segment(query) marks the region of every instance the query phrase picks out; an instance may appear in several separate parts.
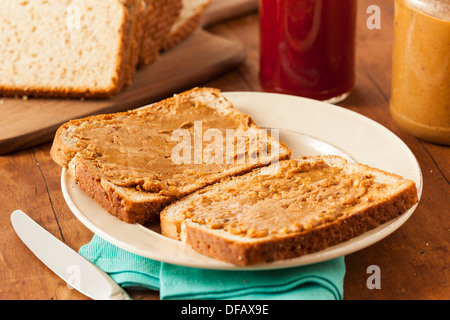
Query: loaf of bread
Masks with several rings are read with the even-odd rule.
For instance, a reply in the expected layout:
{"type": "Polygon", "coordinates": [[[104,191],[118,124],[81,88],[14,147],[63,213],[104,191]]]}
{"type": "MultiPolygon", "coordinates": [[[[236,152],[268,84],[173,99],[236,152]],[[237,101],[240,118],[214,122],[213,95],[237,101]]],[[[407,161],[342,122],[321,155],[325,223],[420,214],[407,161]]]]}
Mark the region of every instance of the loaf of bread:
{"type": "Polygon", "coordinates": [[[223,261],[242,266],[293,258],[319,251],[355,237],[397,217],[417,203],[417,191],[414,182],[390,173],[360,164],[348,163],[345,159],[335,156],[313,156],[285,160],[267,167],[256,169],[244,175],[229,178],[188,195],[164,208],[160,216],[162,235],[179,240],[201,253],[223,261]]]}
{"type": "Polygon", "coordinates": [[[171,32],[171,28],[179,17],[183,6],[182,0],[146,0],[146,16],[144,28],[144,34],[142,39],[142,43],[139,56],[139,66],[142,67],[153,63],[157,60],[162,49],[166,38],[168,38],[171,32]]]}
{"type": "Polygon", "coordinates": [[[83,97],[106,98],[117,94],[132,81],[141,50],[141,40],[143,35],[145,4],[143,0],[97,0],[83,1],[63,0],[29,1],[2,0],[0,4],[0,33],[2,37],[0,44],[0,94],[8,96],[17,95],[48,97],[83,97]]]}
{"type": "Polygon", "coordinates": [[[268,131],[259,128],[250,117],[235,109],[219,90],[210,88],[195,88],[141,109],[106,115],[98,115],[71,121],[61,126],[56,133],[51,150],[51,155],[54,161],[66,169],[82,189],[113,215],[126,222],[144,224],[158,219],[160,210],[170,203],[197,190],[231,176],[243,174],[259,167],[268,165],[272,162],[290,157],[290,150],[268,131]],[[243,133],[242,140],[239,135],[229,135],[230,131],[243,133]],[[266,137],[253,143],[255,137],[266,137]]]}
{"type": "Polygon", "coordinates": [[[132,83],[137,67],[150,64],[156,61],[173,24],[180,14],[182,7],[182,0],[64,0],[30,1],[2,0],[0,4],[0,33],[2,37],[0,44],[0,95],[7,96],[59,97],[66,98],[109,98],[115,96],[132,83]]]}

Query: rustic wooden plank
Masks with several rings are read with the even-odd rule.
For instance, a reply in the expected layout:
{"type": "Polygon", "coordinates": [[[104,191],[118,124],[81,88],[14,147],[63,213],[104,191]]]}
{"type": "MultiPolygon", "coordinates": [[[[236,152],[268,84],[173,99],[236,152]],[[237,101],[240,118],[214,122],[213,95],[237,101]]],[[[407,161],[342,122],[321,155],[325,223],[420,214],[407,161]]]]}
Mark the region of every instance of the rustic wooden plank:
{"type": "MultiPolygon", "coordinates": [[[[2,272],[0,279],[0,299],[63,299],[73,295],[68,291],[64,282],[60,279],[35,257],[21,241],[15,233],[10,222],[10,214],[17,209],[22,209],[56,237],[62,240],[62,234],[55,217],[47,190],[46,179],[41,171],[33,150],[29,150],[6,157],[0,157],[0,174],[2,181],[0,192],[0,201],[1,205],[0,223],[2,227],[0,233],[1,242],[0,268],[2,272]]],[[[81,298],[81,295],[75,295],[76,298],[81,298]]]]}
{"type": "MultiPolygon", "coordinates": [[[[400,137],[411,149],[417,158],[423,171],[424,187],[421,203],[410,219],[396,232],[372,246],[346,257],[347,271],[344,284],[344,298],[349,300],[360,299],[374,300],[381,299],[438,299],[445,300],[450,298],[449,241],[448,233],[450,205],[449,169],[450,148],[423,142],[402,131],[393,121],[389,113],[388,102],[390,94],[390,55],[392,24],[389,20],[393,17],[392,3],[380,0],[359,0],[358,56],[357,61],[357,84],[351,96],[339,105],[358,112],[381,123],[400,137]],[[372,4],[379,5],[382,11],[382,30],[365,29],[366,8],[372,4]],[[370,289],[365,285],[368,277],[367,269],[370,265],[379,265],[381,272],[381,289],[370,289]]],[[[19,240],[12,229],[9,220],[10,213],[17,208],[23,209],[52,233],[75,249],[88,242],[92,235],[71,213],[63,199],[60,188],[60,169],[49,157],[50,143],[31,149],[31,150],[0,156],[0,203],[0,299],[87,299],[82,295],[66,287],[65,283],[39,262],[19,240]]],[[[246,60],[235,69],[201,85],[217,87],[225,91],[259,91],[258,74],[259,43],[258,36],[258,16],[254,14],[211,27],[209,31],[245,45],[247,53],[246,60]]],[[[135,299],[159,299],[158,293],[153,291],[130,292],[135,299]]]]}
{"type": "Polygon", "coordinates": [[[245,15],[257,11],[258,7],[259,0],[227,0],[223,1],[213,0],[210,5],[205,11],[200,24],[204,28],[206,28],[216,24],[225,22],[227,20],[236,18],[240,16],[245,15]]]}
{"type": "Polygon", "coordinates": [[[421,145],[427,153],[433,160],[435,167],[436,165],[437,172],[430,169],[430,173],[433,173],[433,176],[437,179],[439,178],[438,175],[441,175],[444,180],[450,185],[450,160],[449,147],[442,146],[422,141],[421,140],[421,145]]]}

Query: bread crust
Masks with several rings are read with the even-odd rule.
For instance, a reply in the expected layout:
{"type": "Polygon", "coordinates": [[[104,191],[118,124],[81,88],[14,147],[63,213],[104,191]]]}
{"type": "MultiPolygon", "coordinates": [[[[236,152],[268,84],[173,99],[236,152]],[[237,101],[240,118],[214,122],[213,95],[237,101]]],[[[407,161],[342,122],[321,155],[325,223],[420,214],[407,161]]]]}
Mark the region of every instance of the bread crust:
{"type": "Polygon", "coordinates": [[[53,160],[59,165],[64,168],[67,169],[70,161],[74,158],[76,154],[76,150],[73,150],[66,145],[61,141],[61,136],[63,131],[67,129],[69,125],[67,122],[57,129],[50,151],[50,155],[53,160]]]}
{"type": "Polygon", "coordinates": [[[159,55],[158,44],[152,35],[156,33],[158,25],[158,21],[157,17],[160,15],[162,7],[162,0],[146,0],[146,10],[144,20],[143,28],[143,32],[140,51],[138,55],[138,66],[147,65],[152,63],[156,61],[159,55]]]}
{"type": "Polygon", "coordinates": [[[130,43],[128,44],[129,50],[127,67],[125,71],[124,81],[123,88],[132,84],[133,80],[139,60],[139,56],[142,44],[144,32],[144,28],[146,24],[145,20],[146,8],[146,3],[142,0],[138,0],[140,1],[136,1],[134,10],[130,12],[133,18],[129,20],[133,21],[130,27],[129,27],[131,35],[130,39],[130,43]]]}
{"type": "Polygon", "coordinates": [[[137,223],[142,224],[151,223],[158,220],[158,214],[164,206],[165,206],[176,199],[164,196],[155,197],[154,201],[136,202],[131,201],[126,197],[122,196],[116,189],[91,172],[82,162],[75,161],[71,163],[69,172],[79,187],[91,197],[102,207],[111,214],[119,219],[128,223],[137,223]]]}
{"type": "Polygon", "coordinates": [[[106,99],[111,98],[120,93],[123,87],[118,84],[123,82],[123,76],[118,78],[117,85],[105,90],[100,90],[94,91],[88,88],[84,89],[60,88],[37,87],[24,89],[22,88],[15,88],[4,86],[0,86],[0,95],[4,97],[21,97],[52,98],[63,98],[72,99],[79,98],[102,99],[106,99]]]}
{"type": "Polygon", "coordinates": [[[174,24],[180,13],[183,5],[182,0],[154,0],[152,5],[154,9],[148,12],[146,25],[139,57],[139,68],[150,64],[154,62],[158,59],[160,50],[161,50],[163,42],[169,33],[172,26],[174,24]]]}

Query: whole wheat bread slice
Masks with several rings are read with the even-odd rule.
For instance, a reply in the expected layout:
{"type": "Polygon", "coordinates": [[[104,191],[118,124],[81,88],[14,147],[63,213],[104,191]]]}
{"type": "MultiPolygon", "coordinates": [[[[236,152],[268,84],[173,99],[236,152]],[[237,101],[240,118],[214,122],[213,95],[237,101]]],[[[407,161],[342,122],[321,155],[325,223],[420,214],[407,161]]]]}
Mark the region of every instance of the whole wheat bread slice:
{"type": "Polygon", "coordinates": [[[180,240],[202,254],[227,262],[242,266],[292,258],[319,251],[357,236],[397,217],[417,203],[417,194],[415,183],[402,177],[360,164],[347,163],[345,159],[334,156],[312,156],[282,161],[278,164],[254,170],[247,174],[226,179],[219,183],[200,190],[166,207],[160,214],[162,235],[180,240]]]}
{"type": "MultiPolygon", "coordinates": [[[[195,163],[182,163],[176,159],[175,147],[180,145],[179,138],[173,139],[173,132],[181,128],[187,133],[198,128],[198,122],[192,124],[195,115],[206,118],[205,123],[212,120],[211,125],[218,125],[214,129],[224,132],[229,129],[241,129],[243,133],[266,132],[258,127],[250,117],[235,109],[219,90],[210,88],[195,88],[142,109],[106,115],[98,115],[71,121],[61,126],[56,133],[50,154],[56,163],[67,169],[78,185],[109,212],[124,221],[131,223],[146,223],[156,219],[161,209],[175,200],[227,177],[247,173],[253,169],[290,157],[290,150],[275,137],[267,133],[268,143],[259,149],[256,161],[233,161],[235,155],[242,155],[239,150],[231,154],[232,158],[230,162],[204,163],[211,158],[205,156],[205,162],[195,163]],[[274,152],[279,145],[279,152],[274,152]]],[[[246,156],[250,156],[250,148],[245,150],[246,156]]],[[[206,126],[202,130],[208,132],[206,126]]]]}
{"type": "Polygon", "coordinates": [[[6,96],[17,95],[47,97],[62,97],[66,98],[79,97],[107,98],[117,94],[132,81],[138,60],[143,32],[143,16],[145,8],[143,0],[103,0],[81,1],[64,0],[28,1],[2,0],[0,4],[0,33],[2,37],[0,44],[0,94],[6,96]]]}

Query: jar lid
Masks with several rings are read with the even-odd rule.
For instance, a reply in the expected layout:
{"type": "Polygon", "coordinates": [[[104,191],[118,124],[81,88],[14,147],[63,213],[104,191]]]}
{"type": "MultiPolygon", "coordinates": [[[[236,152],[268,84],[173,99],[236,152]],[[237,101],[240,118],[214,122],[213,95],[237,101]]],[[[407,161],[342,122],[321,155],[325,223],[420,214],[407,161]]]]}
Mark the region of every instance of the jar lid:
{"type": "Polygon", "coordinates": [[[450,0],[406,0],[406,2],[409,6],[418,10],[428,15],[432,16],[436,18],[445,20],[450,21],[450,0]]]}

